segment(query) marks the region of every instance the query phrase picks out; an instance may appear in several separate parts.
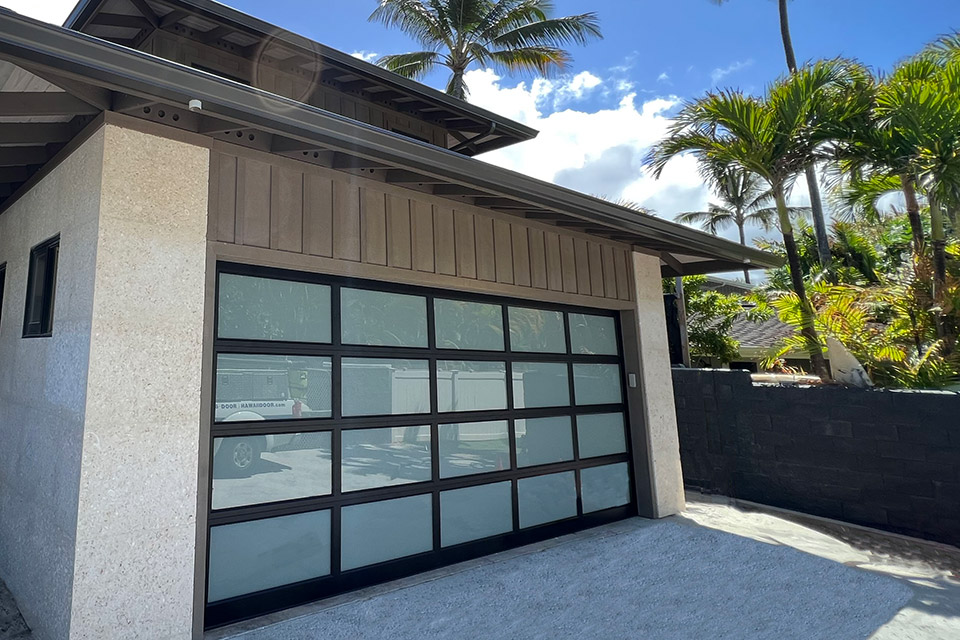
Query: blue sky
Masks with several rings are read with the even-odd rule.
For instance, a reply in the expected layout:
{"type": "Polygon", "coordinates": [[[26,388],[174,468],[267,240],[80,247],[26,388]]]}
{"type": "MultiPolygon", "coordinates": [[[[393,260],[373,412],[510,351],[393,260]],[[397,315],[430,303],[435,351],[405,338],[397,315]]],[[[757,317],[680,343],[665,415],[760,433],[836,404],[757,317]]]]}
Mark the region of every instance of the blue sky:
{"type": "MultiPolygon", "coordinates": [[[[597,11],[606,38],[572,50],[575,60],[566,74],[549,80],[499,76],[491,70],[474,70],[467,76],[473,102],[541,130],[538,139],[481,156],[484,160],[592,194],[632,200],[656,210],[660,216],[671,220],[678,212],[703,209],[711,196],[699,179],[692,157],[674,160],[657,182],[642,169],[642,158],[651,145],[661,138],[680,103],[718,86],[761,92],[766,84],[785,71],[775,0],[730,0],[720,8],[709,0],[555,0],[557,15],[597,11]]],[[[790,3],[791,28],[798,60],[849,55],[883,71],[939,35],[960,28],[960,0],[916,0],[906,3],[889,0],[796,0],[790,3]]],[[[418,46],[401,33],[367,21],[376,0],[226,0],[232,7],[350,53],[372,55],[414,50],[418,46]]],[[[63,21],[75,0],[0,0],[0,4],[49,21],[63,21]]],[[[793,203],[806,205],[805,185],[800,181],[794,191],[793,203]]],[[[436,72],[426,83],[442,88],[446,75],[436,72]]]]}

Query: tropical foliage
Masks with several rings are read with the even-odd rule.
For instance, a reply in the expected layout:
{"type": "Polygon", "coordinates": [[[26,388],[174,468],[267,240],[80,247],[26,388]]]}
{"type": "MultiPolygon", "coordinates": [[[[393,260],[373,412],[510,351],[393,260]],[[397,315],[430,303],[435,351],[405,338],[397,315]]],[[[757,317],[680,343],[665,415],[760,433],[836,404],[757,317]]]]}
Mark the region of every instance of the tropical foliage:
{"type": "MultiPolygon", "coordinates": [[[[688,276],[683,278],[683,288],[687,321],[687,334],[691,357],[728,363],[737,359],[740,345],[730,334],[735,320],[746,311],[741,298],[736,295],[722,293],[705,287],[707,281],[705,276],[688,276]]],[[[664,293],[676,293],[676,288],[674,280],[666,278],[663,282],[664,293]]]]}
{"type": "Polygon", "coordinates": [[[382,0],[369,19],[402,30],[424,47],[420,51],[382,56],[376,63],[407,78],[420,79],[440,65],[451,70],[445,92],[459,99],[466,99],[469,92],[463,76],[472,65],[490,66],[508,72],[533,72],[544,75],[567,68],[572,56],[563,47],[570,44],[583,44],[591,39],[602,37],[597,16],[593,12],[563,17],[552,17],[553,3],[549,0],[382,0]]]}

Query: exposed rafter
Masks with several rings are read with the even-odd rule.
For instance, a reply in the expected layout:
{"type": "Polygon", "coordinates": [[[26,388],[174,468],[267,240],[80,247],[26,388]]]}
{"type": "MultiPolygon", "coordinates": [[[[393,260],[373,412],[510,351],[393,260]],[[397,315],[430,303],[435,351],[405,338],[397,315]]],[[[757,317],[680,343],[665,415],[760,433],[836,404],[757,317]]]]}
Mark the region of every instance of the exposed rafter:
{"type": "Polygon", "coordinates": [[[0,92],[0,116],[5,117],[62,116],[90,115],[100,112],[95,107],[67,93],[61,92],[0,92]]]}

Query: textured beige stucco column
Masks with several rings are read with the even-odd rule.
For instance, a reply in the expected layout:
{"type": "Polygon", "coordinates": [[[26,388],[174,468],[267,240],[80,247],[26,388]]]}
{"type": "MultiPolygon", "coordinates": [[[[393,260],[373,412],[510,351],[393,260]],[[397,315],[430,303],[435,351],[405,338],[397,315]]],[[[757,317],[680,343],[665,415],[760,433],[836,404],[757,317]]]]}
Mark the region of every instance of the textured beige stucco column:
{"type": "Polygon", "coordinates": [[[666,327],[659,258],[639,253],[632,253],[635,309],[621,314],[627,373],[635,375],[636,385],[628,390],[635,450],[640,439],[640,451],[635,457],[638,495],[638,500],[641,514],[659,518],[675,514],[683,510],[685,503],[679,451],[679,443],[666,327]]]}
{"type": "Polygon", "coordinates": [[[89,372],[80,481],[70,639],[139,638],[158,640],[190,638],[193,619],[194,568],[201,385],[209,150],[108,124],[105,130],[100,220],[97,244],[89,372]]]}

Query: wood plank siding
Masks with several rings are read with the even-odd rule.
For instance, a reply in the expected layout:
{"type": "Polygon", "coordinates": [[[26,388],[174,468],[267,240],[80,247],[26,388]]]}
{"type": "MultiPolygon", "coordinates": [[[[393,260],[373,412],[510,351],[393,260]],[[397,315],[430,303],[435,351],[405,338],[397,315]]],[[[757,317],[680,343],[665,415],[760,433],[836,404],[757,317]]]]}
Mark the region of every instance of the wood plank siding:
{"type": "Polygon", "coordinates": [[[472,283],[468,288],[523,296],[523,291],[537,291],[538,299],[574,300],[589,305],[591,300],[604,299],[603,306],[617,307],[630,298],[629,246],[515,216],[468,205],[380,181],[217,142],[211,155],[211,187],[209,239],[215,243],[269,249],[282,253],[314,256],[344,263],[337,272],[391,274],[394,280],[412,282],[472,283]]]}

